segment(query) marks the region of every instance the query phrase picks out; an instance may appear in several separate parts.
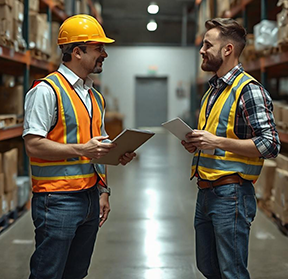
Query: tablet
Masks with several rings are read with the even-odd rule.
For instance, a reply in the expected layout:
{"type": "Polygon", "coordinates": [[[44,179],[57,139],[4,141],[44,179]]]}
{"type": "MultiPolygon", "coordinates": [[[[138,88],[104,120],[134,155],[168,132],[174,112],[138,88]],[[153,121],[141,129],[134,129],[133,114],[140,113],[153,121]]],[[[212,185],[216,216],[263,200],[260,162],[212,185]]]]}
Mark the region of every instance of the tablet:
{"type": "MultiPolygon", "coordinates": [[[[182,140],[186,141],[186,134],[192,132],[193,130],[192,128],[181,119],[179,117],[172,119],[171,120],[161,124],[165,128],[179,139],[182,141],[182,140]]],[[[203,153],[213,155],[215,151],[215,149],[211,149],[213,150],[202,150],[203,153]]]]}
{"type": "Polygon", "coordinates": [[[178,117],[164,123],[162,123],[162,126],[168,130],[179,139],[182,141],[183,139],[185,142],[186,138],[186,134],[193,131],[193,129],[181,119],[178,117]]]}
{"type": "Polygon", "coordinates": [[[133,152],[142,145],[153,136],[154,136],[155,133],[148,131],[133,129],[125,129],[125,130],[121,132],[114,140],[113,138],[112,143],[117,143],[117,146],[104,156],[98,159],[93,159],[92,158],[91,163],[103,164],[112,165],[118,165],[120,157],[126,153],[130,153],[133,152]]]}

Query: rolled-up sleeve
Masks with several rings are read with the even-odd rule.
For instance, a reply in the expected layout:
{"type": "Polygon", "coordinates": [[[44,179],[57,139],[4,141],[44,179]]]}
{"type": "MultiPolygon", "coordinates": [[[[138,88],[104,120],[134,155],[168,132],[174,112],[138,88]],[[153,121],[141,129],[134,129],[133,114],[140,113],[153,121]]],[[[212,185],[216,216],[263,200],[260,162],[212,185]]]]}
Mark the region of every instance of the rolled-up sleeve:
{"type": "Polygon", "coordinates": [[[53,123],[55,118],[56,102],[56,98],[52,88],[43,82],[40,83],[40,84],[30,90],[26,95],[24,108],[25,112],[24,123],[24,130],[22,136],[23,137],[29,134],[38,135],[44,137],[46,137],[53,123]]]}
{"type": "Polygon", "coordinates": [[[242,92],[240,104],[242,111],[242,116],[245,122],[251,129],[252,139],[263,158],[267,159],[277,157],[281,147],[279,136],[276,127],[273,114],[273,107],[272,100],[268,92],[264,88],[257,84],[251,83],[244,87],[242,92]]]}

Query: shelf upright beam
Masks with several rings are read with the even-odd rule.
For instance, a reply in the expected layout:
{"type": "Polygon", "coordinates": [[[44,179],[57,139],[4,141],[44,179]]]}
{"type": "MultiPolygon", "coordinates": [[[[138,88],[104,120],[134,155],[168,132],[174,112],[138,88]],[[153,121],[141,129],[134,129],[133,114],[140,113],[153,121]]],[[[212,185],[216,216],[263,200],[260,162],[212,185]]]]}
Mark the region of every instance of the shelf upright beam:
{"type": "Polygon", "coordinates": [[[261,20],[263,20],[267,19],[267,0],[261,0],[261,20]]]}
{"type": "Polygon", "coordinates": [[[29,49],[29,0],[24,0],[24,15],[23,32],[23,36],[25,41],[27,45],[27,49],[29,49]]]}

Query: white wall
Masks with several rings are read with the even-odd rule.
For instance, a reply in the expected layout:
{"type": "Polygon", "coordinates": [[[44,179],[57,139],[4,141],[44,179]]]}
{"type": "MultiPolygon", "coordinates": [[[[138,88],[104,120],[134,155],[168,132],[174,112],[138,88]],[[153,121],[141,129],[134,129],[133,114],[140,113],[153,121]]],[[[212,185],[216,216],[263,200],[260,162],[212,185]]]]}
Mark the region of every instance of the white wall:
{"type": "Polygon", "coordinates": [[[168,119],[181,115],[190,108],[190,88],[191,82],[195,80],[195,65],[194,61],[197,54],[193,47],[110,47],[106,45],[108,56],[103,65],[103,71],[101,75],[101,89],[104,94],[105,87],[109,90],[109,94],[114,97],[118,98],[120,111],[125,117],[124,126],[127,128],[135,128],[135,88],[137,76],[145,77],[151,76],[168,77],[168,119]],[[187,94],[187,98],[177,98],[176,91],[179,82],[182,82],[187,94]],[[149,66],[157,66],[156,74],[149,73],[149,66]]]}

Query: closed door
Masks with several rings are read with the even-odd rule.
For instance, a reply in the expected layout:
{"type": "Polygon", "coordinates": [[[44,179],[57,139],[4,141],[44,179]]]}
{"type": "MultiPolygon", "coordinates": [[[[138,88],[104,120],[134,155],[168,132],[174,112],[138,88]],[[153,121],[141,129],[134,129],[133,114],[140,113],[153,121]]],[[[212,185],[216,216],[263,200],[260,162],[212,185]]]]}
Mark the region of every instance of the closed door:
{"type": "Polygon", "coordinates": [[[167,97],[168,93],[167,86],[167,78],[150,78],[136,77],[136,94],[135,98],[136,102],[135,107],[136,123],[136,127],[159,127],[163,122],[167,121],[167,97]]]}

